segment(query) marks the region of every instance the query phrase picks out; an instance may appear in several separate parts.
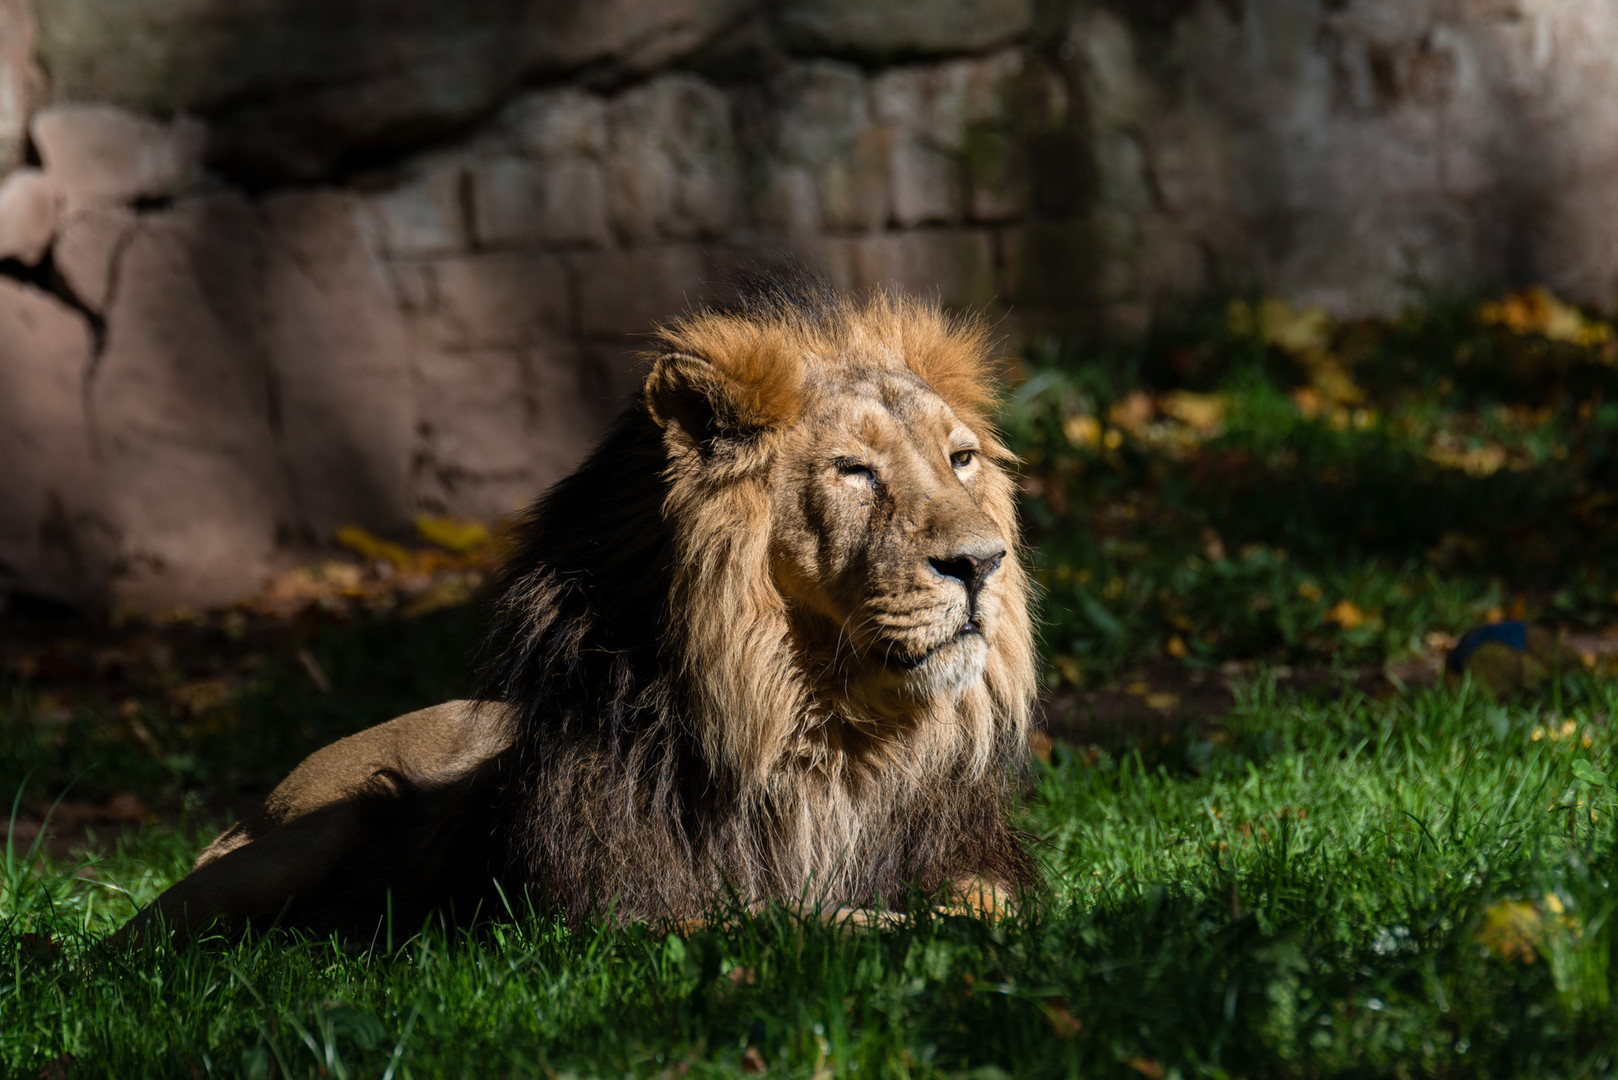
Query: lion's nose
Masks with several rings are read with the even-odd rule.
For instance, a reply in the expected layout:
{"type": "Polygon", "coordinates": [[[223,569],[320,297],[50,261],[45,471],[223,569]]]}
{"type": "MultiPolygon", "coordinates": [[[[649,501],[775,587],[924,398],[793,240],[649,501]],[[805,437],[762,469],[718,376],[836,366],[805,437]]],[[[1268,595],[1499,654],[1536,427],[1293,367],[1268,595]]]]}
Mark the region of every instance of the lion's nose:
{"type": "Polygon", "coordinates": [[[960,580],[967,590],[969,597],[975,597],[983,585],[1001,563],[1006,553],[1005,547],[991,548],[985,547],[976,551],[961,551],[944,558],[932,557],[928,562],[939,575],[960,580]]]}

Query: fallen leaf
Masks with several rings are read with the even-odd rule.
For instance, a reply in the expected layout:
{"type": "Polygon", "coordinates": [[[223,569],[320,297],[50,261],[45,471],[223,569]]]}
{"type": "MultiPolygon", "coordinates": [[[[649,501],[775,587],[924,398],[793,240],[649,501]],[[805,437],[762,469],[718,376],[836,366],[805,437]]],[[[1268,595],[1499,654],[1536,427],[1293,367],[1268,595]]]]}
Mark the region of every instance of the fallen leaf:
{"type": "Polygon", "coordinates": [[[1539,946],[1543,943],[1545,936],[1544,918],[1538,905],[1529,900],[1507,900],[1495,903],[1485,911],[1483,920],[1476,934],[1476,940],[1490,953],[1502,959],[1532,963],[1537,959],[1539,946]]]}
{"type": "MultiPolygon", "coordinates": [[[[1154,405],[1151,397],[1143,391],[1134,391],[1118,401],[1109,409],[1108,418],[1112,425],[1133,435],[1137,434],[1154,415],[1154,405]]],[[[1104,436],[1104,442],[1111,442],[1104,436]]]]}
{"type": "Polygon", "coordinates": [[[1228,406],[1226,399],[1219,394],[1200,394],[1187,391],[1176,391],[1163,396],[1159,403],[1161,410],[1166,414],[1206,435],[1216,434],[1222,427],[1228,406]]]}
{"type": "Polygon", "coordinates": [[[749,1046],[745,1049],[740,1060],[740,1069],[743,1073],[752,1074],[761,1074],[766,1072],[767,1066],[758,1048],[749,1046]]]}
{"type": "Polygon", "coordinates": [[[1180,701],[1179,695],[1171,692],[1157,692],[1146,695],[1144,700],[1148,708],[1159,711],[1167,711],[1176,708],[1180,701]]]}
{"type": "Polygon", "coordinates": [[[413,563],[412,554],[401,545],[377,537],[361,527],[351,525],[341,527],[336,531],[335,538],[340,545],[373,562],[385,562],[401,568],[409,566],[413,563]]]}
{"type": "Polygon", "coordinates": [[[414,521],[418,534],[432,544],[458,554],[470,554],[487,546],[492,540],[491,530],[484,524],[476,521],[462,521],[454,518],[425,515],[418,515],[414,521]]]}
{"type": "Polygon", "coordinates": [[[1160,1062],[1155,1059],[1147,1059],[1138,1057],[1129,1059],[1125,1062],[1128,1066],[1150,1080],[1161,1080],[1166,1075],[1166,1071],[1160,1062]]]}
{"type": "Polygon", "coordinates": [[[1367,616],[1355,603],[1345,598],[1328,610],[1323,617],[1324,622],[1332,623],[1344,630],[1352,630],[1363,624],[1366,620],[1367,616]]]}
{"type": "Polygon", "coordinates": [[[1029,732],[1028,739],[1030,750],[1034,757],[1046,764],[1050,763],[1054,743],[1050,735],[1042,731],[1035,730],[1029,732]]]}
{"type": "Polygon", "coordinates": [[[1093,448],[1100,444],[1102,437],[1102,424],[1092,415],[1074,415],[1066,418],[1062,423],[1063,433],[1070,445],[1076,448],[1093,448]]]}
{"type": "Polygon", "coordinates": [[[1564,302],[1541,285],[1507,294],[1498,301],[1485,304],[1479,310],[1480,321],[1487,325],[1500,326],[1519,334],[1536,334],[1551,340],[1587,347],[1602,345],[1613,340],[1613,329],[1608,323],[1588,319],[1576,308],[1564,302]]]}

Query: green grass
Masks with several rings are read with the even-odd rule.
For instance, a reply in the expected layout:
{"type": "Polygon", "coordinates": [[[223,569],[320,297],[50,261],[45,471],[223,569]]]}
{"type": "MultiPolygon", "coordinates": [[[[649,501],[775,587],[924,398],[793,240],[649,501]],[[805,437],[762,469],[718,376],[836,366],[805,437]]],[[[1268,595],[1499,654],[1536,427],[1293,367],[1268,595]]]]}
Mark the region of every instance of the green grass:
{"type": "MultiPolygon", "coordinates": [[[[1618,684],[1583,672],[1539,697],[1499,703],[1466,686],[1320,700],[1278,695],[1273,679],[1253,677],[1231,716],[1149,742],[1053,747],[1018,809],[1046,864],[1048,888],[1001,925],[927,914],[901,929],[848,935],[772,911],[678,940],[638,927],[567,930],[529,916],[467,936],[432,927],[366,952],[280,935],[233,945],[111,953],[102,939],[184,870],[229,806],[262,791],[303,754],[337,735],[468,690],[478,617],[468,608],[409,618],[318,605],[288,623],[242,628],[239,615],[112,635],[122,654],[161,656],[111,681],[55,677],[44,660],[0,687],[0,788],[34,809],[59,794],[83,806],[132,790],[161,814],[138,831],[102,834],[72,857],[8,843],[0,896],[0,1074],[22,1076],[728,1076],[767,1068],[769,1076],[1585,1077],[1615,1072],[1614,731],[1618,684]]],[[[1535,331],[1531,304],[1507,319],[1452,303],[1396,320],[1342,324],[1255,305],[1188,319],[1128,348],[1045,355],[1009,399],[1002,422],[1021,456],[1052,684],[1116,683],[1144,662],[1369,665],[1415,653],[1502,610],[1587,629],[1618,621],[1618,394],[1611,334],[1535,331]]],[[[95,655],[97,640],[56,652],[95,655]]]]}
{"type": "Polygon", "coordinates": [[[147,832],[74,876],[71,862],[30,870],[27,852],[7,864],[0,918],[9,965],[0,979],[0,1062],[9,1075],[31,1075],[62,1054],[74,1055],[73,1075],[467,1075],[735,1075],[752,1047],[776,1076],[1128,1076],[1130,1066],[1188,1076],[1524,1075],[1585,1076],[1610,1072],[1617,1027],[1611,994],[1615,790],[1582,778],[1611,758],[1614,687],[1594,682],[1570,686],[1562,710],[1506,708],[1461,690],[1424,693],[1396,703],[1275,701],[1258,683],[1215,739],[1195,734],[1114,753],[1061,747],[1040,772],[1023,814],[1043,841],[1052,889],[1036,908],[999,927],[961,918],[925,918],[902,931],[845,935],[774,913],[679,941],[637,927],[569,932],[530,918],[471,939],[431,929],[394,948],[354,955],[323,941],[264,940],[238,945],[108,954],[97,941],[182,869],[201,835],[147,832]]]}

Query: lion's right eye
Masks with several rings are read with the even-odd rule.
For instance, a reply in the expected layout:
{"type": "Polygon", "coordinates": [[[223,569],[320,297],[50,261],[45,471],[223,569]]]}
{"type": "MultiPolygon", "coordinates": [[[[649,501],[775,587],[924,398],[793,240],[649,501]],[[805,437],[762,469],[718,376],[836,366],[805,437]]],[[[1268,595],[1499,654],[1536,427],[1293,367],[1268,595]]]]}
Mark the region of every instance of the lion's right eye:
{"type": "Polygon", "coordinates": [[[869,465],[856,459],[840,459],[834,464],[839,477],[860,477],[874,481],[875,477],[875,472],[869,465]]]}

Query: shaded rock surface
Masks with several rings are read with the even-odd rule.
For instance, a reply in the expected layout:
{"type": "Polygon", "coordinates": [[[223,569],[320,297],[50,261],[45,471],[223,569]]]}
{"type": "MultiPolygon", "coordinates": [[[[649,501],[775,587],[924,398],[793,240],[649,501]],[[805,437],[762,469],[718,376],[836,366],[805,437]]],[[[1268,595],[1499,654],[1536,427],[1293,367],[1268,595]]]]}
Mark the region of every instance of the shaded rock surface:
{"type": "Polygon", "coordinates": [[[0,442],[12,467],[0,513],[0,588],[153,604],[231,598],[347,523],[402,534],[420,512],[490,518],[513,510],[575,463],[634,385],[638,351],[650,326],[718,293],[735,270],[801,260],[848,288],[895,285],[997,317],[1009,336],[1144,326],[1164,304],[1213,290],[1254,287],[1346,314],[1397,309],[1414,281],[1448,291],[1540,281],[1577,301],[1608,306],[1618,295],[1618,10],[1605,0],[1191,0],[1137,5],[1108,0],[904,0],[900,2],[691,0],[376,2],[369,0],[0,0],[0,442]]]}

